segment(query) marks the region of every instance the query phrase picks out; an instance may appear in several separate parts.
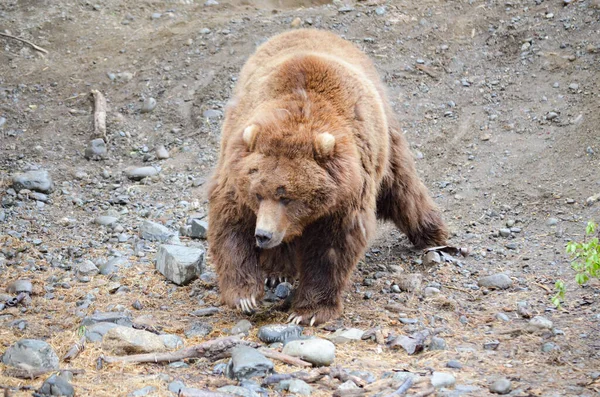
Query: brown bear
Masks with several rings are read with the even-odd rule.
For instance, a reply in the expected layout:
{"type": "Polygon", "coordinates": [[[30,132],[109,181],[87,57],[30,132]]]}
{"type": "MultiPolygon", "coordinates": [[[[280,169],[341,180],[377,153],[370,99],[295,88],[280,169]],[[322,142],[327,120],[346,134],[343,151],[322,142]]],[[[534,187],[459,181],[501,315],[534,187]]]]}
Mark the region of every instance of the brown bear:
{"type": "Polygon", "coordinates": [[[223,303],[247,312],[254,310],[264,293],[263,280],[274,277],[298,279],[289,321],[313,325],[338,317],[342,311],[342,293],[359,259],[363,256],[374,233],[377,218],[393,221],[416,247],[444,244],[448,235],[446,227],[427,190],[416,174],[413,158],[374,66],[367,56],[349,42],[329,32],[307,29],[283,33],[261,45],[243,68],[232,99],[227,107],[222,132],[220,157],[209,188],[209,249],[217,271],[223,303]]]}

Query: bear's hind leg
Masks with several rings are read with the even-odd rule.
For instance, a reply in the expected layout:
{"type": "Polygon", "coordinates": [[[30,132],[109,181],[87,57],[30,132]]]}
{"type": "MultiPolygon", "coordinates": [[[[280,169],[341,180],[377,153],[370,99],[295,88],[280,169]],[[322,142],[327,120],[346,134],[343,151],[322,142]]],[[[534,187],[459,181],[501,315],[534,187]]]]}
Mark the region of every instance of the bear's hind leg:
{"type": "Polygon", "coordinates": [[[439,211],[431,198],[427,189],[420,180],[416,172],[413,158],[405,138],[394,130],[391,130],[390,167],[383,181],[379,191],[377,202],[377,217],[393,221],[400,230],[405,233],[413,244],[420,248],[429,246],[444,245],[448,237],[448,231],[439,211]]]}
{"type": "Polygon", "coordinates": [[[299,285],[294,297],[292,306],[293,312],[287,321],[312,325],[323,323],[340,316],[343,309],[342,294],[357,263],[364,253],[375,226],[375,214],[371,212],[357,212],[349,214],[339,214],[324,218],[309,226],[304,232],[299,244],[300,268],[300,276],[299,285]]]}

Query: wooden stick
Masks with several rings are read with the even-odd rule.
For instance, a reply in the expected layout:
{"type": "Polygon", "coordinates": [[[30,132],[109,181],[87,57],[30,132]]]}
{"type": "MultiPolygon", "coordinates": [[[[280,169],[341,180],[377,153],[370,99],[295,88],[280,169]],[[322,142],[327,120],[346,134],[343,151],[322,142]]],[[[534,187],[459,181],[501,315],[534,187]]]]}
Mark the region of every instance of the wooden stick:
{"type": "Polygon", "coordinates": [[[0,32],[0,36],[13,39],[19,41],[20,41],[29,45],[34,49],[45,54],[46,54],[50,53],[45,49],[36,45],[33,43],[27,40],[17,37],[4,33],[0,32]]]}
{"type": "Polygon", "coordinates": [[[79,342],[74,344],[65,355],[63,358],[63,361],[68,362],[74,359],[85,349],[86,343],[86,337],[82,336],[79,341],[79,342]]]}
{"type": "Polygon", "coordinates": [[[287,364],[293,365],[301,367],[312,367],[312,364],[298,358],[285,354],[279,352],[271,349],[265,348],[259,348],[258,351],[262,353],[266,357],[274,359],[283,362],[287,364]]]}
{"type": "Polygon", "coordinates": [[[102,138],[107,143],[106,128],[106,117],[107,105],[106,100],[104,96],[100,91],[96,90],[92,90],[91,93],[93,97],[94,101],[94,130],[93,135],[94,139],[98,138],[102,138]]]}
{"type": "Polygon", "coordinates": [[[31,370],[20,368],[9,368],[4,371],[4,375],[9,377],[13,377],[21,379],[27,379],[32,380],[39,377],[49,373],[57,372],[62,371],[67,371],[71,372],[75,374],[80,374],[86,371],[79,369],[64,369],[62,370],[45,368],[37,369],[31,369],[31,370]]]}
{"type": "Polygon", "coordinates": [[[385,397],[395,397],[402,396],[409,390],[413,383],[413,379],[412,377],[408,377],[404,382],[397,390],[390,394],[385,397]]]}
{"type": "Polygon", "coordinates": [[[240,340],[238,336],[220,338],[202,343],[198,345],[188,347],[174,352],[141,354],[118,357],[116,356],[102,356],[101,359],[107,363],[145,363],[174,362],[189,358],[206,358],[211,359],[238,345],[245,345],[255,347],[257,343],[240,340]]]}

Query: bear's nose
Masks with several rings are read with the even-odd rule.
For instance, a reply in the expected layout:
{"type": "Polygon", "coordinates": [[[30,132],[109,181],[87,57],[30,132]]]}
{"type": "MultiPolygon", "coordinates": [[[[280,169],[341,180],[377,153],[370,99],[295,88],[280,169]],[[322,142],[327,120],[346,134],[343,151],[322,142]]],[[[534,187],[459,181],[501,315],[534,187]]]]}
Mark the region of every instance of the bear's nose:
{"type": "Polygon", "coordinates": [[[267,245],[271,240],[273,235],[272,233],[264,230],[258,229],[255,232],[256,241],[258,246],[262,248],[263,247],[267,245]]]}

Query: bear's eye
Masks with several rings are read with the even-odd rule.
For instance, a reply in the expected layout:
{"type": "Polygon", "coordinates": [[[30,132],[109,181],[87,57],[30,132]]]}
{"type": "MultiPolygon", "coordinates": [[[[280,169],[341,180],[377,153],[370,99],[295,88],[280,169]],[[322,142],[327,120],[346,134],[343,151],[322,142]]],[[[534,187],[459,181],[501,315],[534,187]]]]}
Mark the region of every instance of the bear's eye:
{"type": "Polygon", "coordinates": [[[288,205],[292,200],[288,198],[280,198],[280,202],[284,205],[288,205]]]}
{"type": "Polygon", "coordinates": [[[256,194],[256,197],[258,201],[262,201],[263,199],[263,198],[260,194],[256,194]]]}

